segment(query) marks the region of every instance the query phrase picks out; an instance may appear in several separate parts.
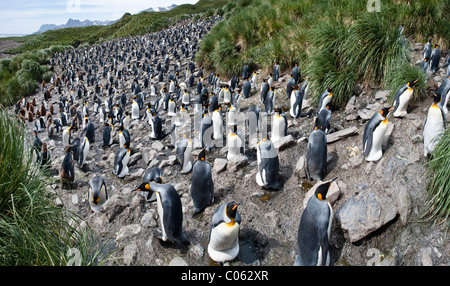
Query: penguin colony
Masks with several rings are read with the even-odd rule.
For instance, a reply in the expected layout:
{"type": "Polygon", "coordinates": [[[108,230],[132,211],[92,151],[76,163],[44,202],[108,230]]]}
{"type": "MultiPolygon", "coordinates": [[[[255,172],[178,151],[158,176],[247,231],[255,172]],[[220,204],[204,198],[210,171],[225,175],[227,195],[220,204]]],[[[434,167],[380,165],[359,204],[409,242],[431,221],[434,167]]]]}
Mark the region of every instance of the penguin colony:
{"type": "MultiPolygon", "coordinates": [[[[327,146],[327,134],[331,132],[333,86],[328,88],[320,95],[317,108],[302,114],[302,102],[309,97],[309,80],[301,78],[298,63],[293,67],[286,85],[286,97],[291,109],[286,112],[278,106],[280,93],[272,84],[280,78],[280,66],[276,61],[273,70],[258,87],[258,75],[244,64],[241,76],[234,76],[228,83],[212,71],[208,76],[193,61],[200,39],[218,19],[212,18],[210,22],[185,23],[163,31],[138,38],[128,38],[91,47],[56,54],[51,60],[52,65],[62,67],[62,73],[53,77],[48,85],[42,83],[43,103],[35,113],[36,101],[29,102],[24,98],[17,102],[15,110],[23,122],[33,122],[35,159],[48,168],[51,158],[46,142],[40,141],[39,134],[46,131],[49,138],[58,138],[64,155],[59,171],[60,182],[70,189],[79,178],[75,178],[75,168],[83,169],[91,158],[91,148],[111,148],[114,142],[119,142],[111,172],[121,180],[129,174],[128,164],[135,144],[130,128],[133,121],[149,123],[148,135],[153,141],[161,140],[170,135],[170,147],[175,149],[180,174],[191,174],[190,193],[193,202],[192,217],[197,216],[214,204],[218,204],[209,222],[210,226],[207,253],[212,260],[222,263],[236,259],[239,253],[239,231],[242,221],[239,209],[246,208],[235,201],[218,202],[214,200],[214,184],[208,156],[226,146],[228,160],[245,154],[246,148],[256,150],[257,168],[255,183],[261,188],[276,191],[282,189],[278,151],[274,144],[289,134],[286,113],[296,120],[306,117],[315,119],[310,133],[306,153],[306,173],[309,180],[321,182],[303,212],[299,223],[297,240],[298,252],[294,265],[330,265],[329,241],[333,211],[326,194],[337,178],[326,181],[328,157],[327,146]],[[243,120],[240,111],[240,103],[253,95],[258,97],[261,104],[249,106],[243,120]],[[101,135],[95,133],[95,126],[103,126],[101,135]],[[270,129],[261,122],[270,122],[270,129]],[[200,151],[194,160],[193,151],[200,151]]],[[[156,202],[161,231],[154,234],[156,238],[179,245],[189,245],[189,237],[183,230],[183,213],[180,198],[173,185],[178,182],[165,182],[161,168],[153,166],[143,175],[141,184],[134,188],[146,202],[156,202]]],[[[382,144],[391,110],[396,118],[404,117],[417,80],[412,79],[397,91],[392,105],[377,111],[366,124],[362,143],[366,161],[378,161],[382,156],[382,144]]],[[[431,154],[445,125],[450,88],[450,76],[447,71],[447,76],[433,96],[434,102],[428,112],[423,134],[425,156],[431,154]]],[[[88,181],[87,194],[89,205],[94,213],[100,212],[108,197],[108,178],[96,176],[88,181]]],[[[431,36],[424,49],[424,59],[420,66],[424,72],[436,73],[440,55],[437,44],[431,49],[431,36]]]]}

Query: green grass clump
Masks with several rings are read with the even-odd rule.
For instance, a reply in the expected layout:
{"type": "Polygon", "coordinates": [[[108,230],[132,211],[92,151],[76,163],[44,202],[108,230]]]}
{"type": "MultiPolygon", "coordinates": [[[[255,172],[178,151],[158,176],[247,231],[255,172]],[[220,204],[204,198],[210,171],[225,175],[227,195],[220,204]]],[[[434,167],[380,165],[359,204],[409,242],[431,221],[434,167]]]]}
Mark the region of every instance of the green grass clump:
{"type": "Polygon", "coordinates": [[[89,228],[84,229],[80,227],[81,219],[69,211],[54,205],[55,194],[48,191],[52,182],[46,170],[39,168],[32,155],[31,146],[32,139],[26,132],[24,127],[15,117],[11,117],[5,109],[0,106],[0,245],[0,265],[7,266],[30,266],[39,265],[43,266],[66,265],[72,262],[69,249],[78,249],[81,259],[75,262],[82,265],[100,264],[103,260],[100,256],[101,247],[97,245],[89,228]]]}
{"type": "Polygon", "coordinates": [[[418,66],[415,66],[407,62],[402,64],[395,67],[385,78],[384,84],[385,88],[391,91],[389,97],[389,101],[392,103],[396,92],[405,84],[409,81],[413,81],[418,79],[417,83],[414,86],[414,92],[410,102],[413,103],[424,100],[427,96],[426,75],[422,72],[418,66]]]}
{"type": "Polygon", "coordinates": [[[427,169],[428,171],[427,178],[429,178],[427,183],[428,199],[425,212],[422,216],[423,221],[434,221],[442,223],[448,222],[448,218],[450,217],[450,141],[450,129],[446,129],[443,134],[439,142],[436,146],[434,151],[431,155],[430,159],[427,163],[427,169]]]}

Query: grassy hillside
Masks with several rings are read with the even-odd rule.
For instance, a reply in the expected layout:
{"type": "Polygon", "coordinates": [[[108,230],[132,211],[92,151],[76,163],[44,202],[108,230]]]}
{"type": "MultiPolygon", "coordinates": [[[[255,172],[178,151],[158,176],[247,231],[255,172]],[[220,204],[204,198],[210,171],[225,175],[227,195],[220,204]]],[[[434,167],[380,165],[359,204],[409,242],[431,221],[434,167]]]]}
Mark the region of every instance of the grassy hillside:
{"type": "MultiPolygon", "coordinates": [[[[441,50],[448,48],[450,39],[449,22],[450,0],[381,1],[380,12],[367,12],[367,1],[333,0],[253,0],[230,0],[229,4],[236,7],[229,13],[225,13],[225,20],[217,24],[203,40],[196,60],[200,65],[224,75],[232,76],[240,73],[243,65],[247,64],[253,68],[261,68],[268,73],[277,60],[283,70],[289,71],[297,62],[301,69],[302,76],[311,80],[314,94],[319,94],[328,87],[334,86],[335,104],[342,106],[352,96],[355,85],[362,82],[365,86],[376,85],[383,85],[388,88],[398,88],[394,85],[409,80],[409,76],[420,76],[419,71],[408,64],[409,40],[424,42],[430,34],[434,36],[434,42],[441,44],[441,50]],[[400,24],[404,26],[403,35],[399,33],[400,24]]],[[[416,94],[423,95],[424,85],[422,81],[416,94]]]]}

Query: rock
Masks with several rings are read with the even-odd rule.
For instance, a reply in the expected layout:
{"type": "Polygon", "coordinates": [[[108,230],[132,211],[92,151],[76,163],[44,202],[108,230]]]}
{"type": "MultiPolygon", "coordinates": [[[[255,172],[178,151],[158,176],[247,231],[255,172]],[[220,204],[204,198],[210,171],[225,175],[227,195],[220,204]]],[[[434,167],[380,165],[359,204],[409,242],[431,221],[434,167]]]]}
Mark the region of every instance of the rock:
{"type": "Polygon", "coordinates": [[[142,217],[140,221],[140,224],[145,227],[155,227],[157,226],[157,222],[155,218],[155,211],[152,209],[150,209],[150,211],[145,213],[142,217]]]}
{"type": "Polygon", "coordinates": [[[166,166],[171,166],[175,165],[176,161],[177,163],[177,159],[176,155],[170,155],[167,160],[165,160],[161,161],[161,162],[159,166],[161,169],[165,167],[166,166]]]}
{"type": "Polygon", "coordinates": [[[110,222],[114,220],[116,216],[123,212],[128,206],[129,208],[129,204],[122,195],[114,195],[108,199],[103,206],[102,210],[105,214],[110,222]]]}
{"type": "Polygon", "coordinates": [[[301,155],[296,164],[295,171],[295,172],[299,178],[307,178],[305,168],[306,164],[306,160],[305,155],[301,155]]]}
{"type": "Polygon", "coordinates": [[[222,158],[217,158],[214,160],[213,167],[213,171],[218,174],[219,173],[225,170],[227,166],[227,160],[222,158]]]}
{"type": "Polygon", "coordinates": [[[71,199],[72,203],[72,204],[77,205],[79,204],[79,199],[78,194],[73,194],[71,199]]]}
{"type": "MultiPolygon", "coordinates": [[[[326,197],[330,204],[331,205],[333,205],[335,201],[339,198],[341,192],[339,187],[336,181],[332,183],[327,193],[326,197]]],[[[303,201],[303,209],[305,209],[309,200],[314,194],[318,186],[325,182],[322,181],[318,181],[313,187],[312,186],[308,192],[307,192],[303,201]]]]}
{"type": "Polygon", "coordinates": [[[335,216],[339,221],[342,229],[347,232],[350,242],[355,242],[363,238],[392,220],[397,214],[397,207],[396,202],[383,192],[377,193],[370,190],[365,190],[347,200],[341,208],[337,211],[335,216]]]}
{"type": "Polygon", "coordinates": [[[157,140],[153,142],[151,146],[151,147],[159,152],[160,151],[164,149],[164,144],[161,142],[157,140]]]}
{"type": "Polygon", "coordinates": [[[432,255],[432,248],[430,247],[424,247],[420,249],[420,261],[423,266],[433,266],[432,255]]]}
{"type": "Polygon", "coordinates": [[[187,262],[182,258],[178,256],[174,257],[169,263],[169,266],[189,266],[187,262]]]}
{"type": "Polygon", "coordinates": [[[400,216],[400,220],[405,224],[408,220],[409,214],[411,210],[411,197],[406,187],[407,186],[406,181],[405,183],[403,179],[396,181],[396,187],[393,193],[397,203],[398,211],[398,212],[400,216]]]}
{"type": "Polygon", "coordinates": [[[227,167],[231,172],[235,172],[239,170],[242,167],[248,164],[248,159],[244,154],[240,153],[239,154],[232,157],[227,161],[227,167]]]}
{"type": "Polygon", "coordinates": [[[357,127],[355,126],[354,126],[329,134],[327,134],[327,143],[331,143],[339,140],[346,137],[357,134],[357,127]]]}
{"type": "Polygon", "coordinates": [[[141,160],[143,156],[142,155],[141,153],[136,153],[134,154],[130,157],[128,165],[129,167],[133,166],[137,164],[139,160],[141,160]]]}
{"type": "Polygon", "coordinates": [[[133,264],[136,261],[138,252],[137,247],[137,245],[135,241],[134,241],[130,244],[126,245],[123,251],[123,264],[127,266],[129,266],[133,264]]]}
{"type": "Polygon", "coordinates": [[[127,239],[131,238],[141,233],[141,226],[138,224],[129,224],[131,225],[122,226],[119,230],[116,237],[116,242],[120,242],[127,239]]]}
{"type": "Polygon", "coordinates": [[[364,156],[362,155],[356,155],[352,157],[349,160],[349,164],[354,168],[359,167],[364,161],[364,156]]]}
{"type": "Polygon", "coordinates": [[[281,151],[291,146],[295,143],[295,140],[292,135],[289,134],[289,135],[282,137],[278,140],[273,142],[275,148],[276,148],[280,151],[281,151]]]}
{"type": "Polygon", "coordinates": [[[354,110],[357,107],[355,106],[356,100],[356,96],[352,96],[348,102],[347,103],[345,109],[345,113],[348,114],[352,114],[354,110]]]}
{"type": "Polygon", "coordinates": [[[375,93],[374,98],[377,100],[387,100],[387,98],[388,98],[391,91],[389,90],[380,90],[375,93]]]}

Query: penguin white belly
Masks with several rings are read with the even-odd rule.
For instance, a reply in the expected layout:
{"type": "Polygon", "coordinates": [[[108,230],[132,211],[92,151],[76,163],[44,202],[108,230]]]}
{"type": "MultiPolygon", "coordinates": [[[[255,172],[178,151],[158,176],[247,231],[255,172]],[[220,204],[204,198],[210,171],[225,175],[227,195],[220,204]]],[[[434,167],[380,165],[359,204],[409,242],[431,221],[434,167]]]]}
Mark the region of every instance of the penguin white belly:
{"type": "Polygon", "coordinates": [[[436,106],[432,106],[429,110],[427,115],[427,119],[424,128],[423,132],[424,152],[424,157],[432,153],[440,139],[441,136],[444,131],[444,124],[440,109],[436,106]]]}
{"type": "Polygon", "coordinates": [[[69,145],[69,138],[70,134],[68,130],[67,132],[67,129],[63,131],[63,146],[66,147],[69,145]]]}
{"type": "MultiPolygon", "coordinates": [[[[449,101],[450,95],[450,89],[445,96],[445,100],[443,106],[444,115],[446,116],[448,114],[448,110],[447,106],[449,101]]],[[[450,65],[449,66],[450,68],[450,65]]]]}
{"type": "Polygon", "coordinates": [[[296,117],[296,116],[298,112],[299,111],[295,110],[294,105],[296,101],[296,98],[294,92],[292,92],[290,96],[290,114],[292,117],[296,117]]]}
{"type": "Polygon", "coordinates": [[[261,161],[261,153],[259,148],[257,148],[257,161],[258,171],[256,174],[256,180],[257,184],[261,187],[265,186],[267,182],[265,178],[266,178],[266,172],[263,168],[263,170],[259,170],[259,166],[261,161]]]}
{"type": "Polygon", "coordinates": [[[188,146],[187,146],[185,151],[184,154],[183,169],[182,167],[181,173],[184,174],[190,172],[192,168],[192,163],[190,160],[190,156],[192,149],[192,145],[191,147],[189,143],[188,142],[188,146]]]}
{"type": "Polygon", "coordinates": [[[394,117],[402,117],[406,116],[407,112],[408,103],[412,97],[413,93],[413,89],[411,88],[404,91],[404,93],[400,95],[398,100],[399,100],[398,106],[395,112],[393,113],[394,117]]]}
{"type": "Polygon", "coordinates": [[[170,101],[168,105],[168,116],[176,116],[175,106],[175,102],[171,101],[170,101]]]}
{"type": "Polygon", "coordinates": [[[184,93],[182,97],[182,103],[186,105],[189,105],[190,101],[189,94],[185,93],[184,93]]]}
{"type": "Polygon", "coordinates": [[[87,159],[88,154],[90,147],[89,141],[86,139],[85,145],[83,153],[83,159],[82,163],[85,163],[87,159]]]}
{"type": "Polygon", "coordinates": [[[240,137],[235,134],[229,134],[228,136],[227,145],[228,151],[227,155],[227,159],[229,160],[234,156],[240,154],[241,142],[240,137]]]}
{"type": "Polygon", "coordinates": [[[119,178],[123,178],[124,177],[128,174],[129,170],[127,165],[130,157],[130,152],[127,152],[123,159],[122,160],[122,166],[123,166],[121,171],[118,175],[119,178]]]}
{"type": "Polygon", "coordinates": [[[231,101],[231,94],[229,90],[228,90],[224,92],[223,102],[226,103],[230,103],[231,101]]]}
{"type": "Polygon", "coordinates": [[[231,126],[236,124],[236,110],[237,109],[233,108],[229,110],[227,114],[227,126],[231,126]]]}
{"type": "Polygon", "coordinates": [[[168,237],[165,231],[164,221],[163,216],[164,215],[163,210],[162,201],[159,193],[157,191],[156,193],[157,202],[158,208],[158,215],[160,220],[162,235],[162,239],[163,241],[167,241],[168,237]]]}
{"type": "Polygon", "coordinates": [[[223,136],[223,122],[221,117],[219,113],[218,115],[218,112],[213,112],[212,118],[213,124],[213,138],[216,140],[222,140],[223,136]]]}
{"type": "Polygon", "coordinates": [[[137,103],[135,102],[133,102],[132,105],[132,119],[139,119],[139,107],[137,103]]]}
{"type": "Polygon", "coordinates": [[[274,115],[272,122],[271,138],[272,142],[276,142],[281,139],[280,138],[284,137],[285,127],[285,121],[283,117],[276,115],[274,115]]]}
{"type": "Polygon", "coordinates": [[[373,131],[372,138],[372,146],[368,156],[366,157],[366,161],[378,161],[382,156],[382,145],[386,131],[387,127],[387,122],[381,122],[377,128],[373,131]]]}
{"type": "Polygon", "coordinates": [[[210,239],[208,246],[208,253],[211,258],[212,259],[217,262],[223,262],[233,260],[238,255],[239,251],[239,241],[238,237],[239,231],[239,223],[234,223],[231,227],[225,223],[221,223],[212,229],[210,239]]]}

